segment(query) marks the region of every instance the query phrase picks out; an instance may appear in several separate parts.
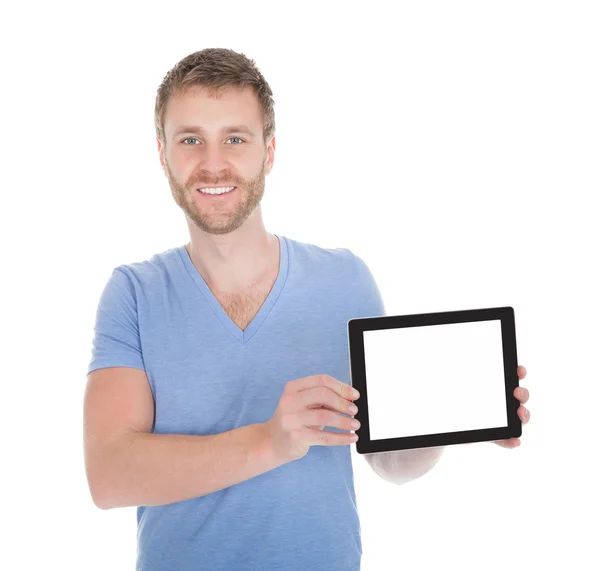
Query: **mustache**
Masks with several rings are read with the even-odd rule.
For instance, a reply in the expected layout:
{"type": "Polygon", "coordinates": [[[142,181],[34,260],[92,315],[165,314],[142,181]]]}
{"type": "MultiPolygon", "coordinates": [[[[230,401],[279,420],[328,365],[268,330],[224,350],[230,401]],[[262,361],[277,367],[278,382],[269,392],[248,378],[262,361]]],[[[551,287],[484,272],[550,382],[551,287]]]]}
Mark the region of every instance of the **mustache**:
{"type": "Polygon", "coordinates": [[[238,177],[234,176],[233,174],[228,172],[224,172],[220,177],[216,178],[212,177],[209,175],[201,177],[194,177],[193,182],[189,185],[194,187],[201,186],[240,186],[241,181],[238,180],[238,177]]]}

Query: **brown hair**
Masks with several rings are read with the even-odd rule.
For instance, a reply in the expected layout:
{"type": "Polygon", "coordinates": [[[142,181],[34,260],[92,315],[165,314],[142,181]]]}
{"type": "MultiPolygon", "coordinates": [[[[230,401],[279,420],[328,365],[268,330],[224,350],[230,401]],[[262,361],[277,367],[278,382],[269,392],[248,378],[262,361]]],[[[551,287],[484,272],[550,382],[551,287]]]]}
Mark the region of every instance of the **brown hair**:
{"type": "Polygon", "coordinates": [[[263,134],[265,146],[275,131],[274,104],[271,88],[257,67],[254,61],[248,58],[242,53],[238,53],[230,49],[220,48],[207,48],[188,55],[178,62],[165,76],[157,91],[155,106],[155,127],[157,136],[164,145],[166,143],[164,129],[164,116],[168,100],[172,96],[179,95],[188,88],[195,87],[207,88],[217,97],[222,90],[228,87],[244,87],[248,85],[252,86],[257,96],[262,110],[263,120],[263,134]]]}

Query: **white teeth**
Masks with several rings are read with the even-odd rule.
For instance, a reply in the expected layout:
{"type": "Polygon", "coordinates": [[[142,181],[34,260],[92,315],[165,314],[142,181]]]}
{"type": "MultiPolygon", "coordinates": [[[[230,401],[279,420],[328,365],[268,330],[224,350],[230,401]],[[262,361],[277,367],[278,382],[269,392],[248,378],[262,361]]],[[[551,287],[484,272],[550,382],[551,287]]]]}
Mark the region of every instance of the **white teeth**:
{"type": "Polygon", "coordinates": [[[203,193],[210,194],[220,194],[231,191],[236,187],[232,186],[231,187],[227,187],[205,188],[199,188],[198,190],[203,193]]]}

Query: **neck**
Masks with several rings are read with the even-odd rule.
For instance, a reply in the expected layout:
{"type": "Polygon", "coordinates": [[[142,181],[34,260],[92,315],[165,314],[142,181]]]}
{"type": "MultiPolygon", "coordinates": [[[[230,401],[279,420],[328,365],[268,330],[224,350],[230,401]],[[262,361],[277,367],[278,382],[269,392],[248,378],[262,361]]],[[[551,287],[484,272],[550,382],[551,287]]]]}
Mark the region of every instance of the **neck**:
{"type": "Polygon", "coordinates": [[[277,237],[267,232],[264,227],[257,229],[245,228],[243,224],[240,228],[228,234],[218,235],[200,231],[191,236],[190,242],[186,245],[186,249],[194,266],[212,289],[234,292],[243,290],[273,271],[277,271],[279,263],[279,242],[277,237]]]}

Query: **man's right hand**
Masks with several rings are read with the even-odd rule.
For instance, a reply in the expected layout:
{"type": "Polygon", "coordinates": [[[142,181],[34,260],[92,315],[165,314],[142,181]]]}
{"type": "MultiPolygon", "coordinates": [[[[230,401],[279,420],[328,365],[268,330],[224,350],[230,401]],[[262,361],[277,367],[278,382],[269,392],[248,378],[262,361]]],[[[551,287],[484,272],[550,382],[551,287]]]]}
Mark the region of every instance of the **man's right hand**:
{"type": "Polygon", "coordinates": [[[326,374],[305,377],[288,382],[273,416],[264,426],[271,449],[283,463],[299,459],[306,455],[311,445],[331,446],[352,444],[359,438],[354,434],[323,431],[324,425],[346,430],[357,430],[350,423],[355,420],[338,414],[356,415],[357,409],[349,409],[360,395],[351,387],[326,374]]]}

